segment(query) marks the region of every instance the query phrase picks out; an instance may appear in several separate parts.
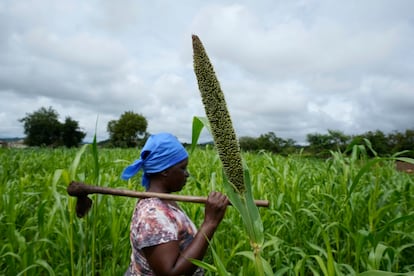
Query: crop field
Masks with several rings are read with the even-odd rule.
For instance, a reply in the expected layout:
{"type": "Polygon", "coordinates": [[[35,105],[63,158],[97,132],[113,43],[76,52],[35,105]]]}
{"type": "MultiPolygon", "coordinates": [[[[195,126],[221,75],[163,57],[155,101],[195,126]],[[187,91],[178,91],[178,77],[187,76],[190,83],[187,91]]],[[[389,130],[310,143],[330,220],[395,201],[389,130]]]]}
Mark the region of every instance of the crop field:
{"type": "MultiPolygon", "coordinates": [[[[368,271],[382,275],[378,270],[399,273],[414,272],[414,175],[396,171],[394,160],[382,158],[368,159],[362,150],[355,149],[352,155],[346,156],[334,151],[328,160],[319,160],[305,157],[300,154],[284,157],[264,152],[258,153],[243,153],[243,157],[249,169],[255,198],[269,200],[270,208],[259,208],[264,227],[265,240],[262,255],[270,265],[275,275],[355,275],[368,271]]],[[[73,180],[101,186],[142,191],[139,176],[125,182],[119,178],[123,168],[138,157],[138,149],[100,149],[96,151],[89,145],[79,149],[0,149],[0,275],[123,275],[130,262],[129,225],[132,212],[137,199],[106,195],[89,195],[93,202],[91,210],[84,218],[77,218],[75,211],[76,199],[67,195],[66,186],[73,180]]],[[[239,214],[230,206],[214,238],[204,261],[216,267],[214,252],[230,275],[251,275],[253,262],[249,259],[251,248],[239,214]]],[[[196,150],[190,154],[189,172],[191,176],[181,194],[206,196],[212,190],[222,191],[222,167],[216,151],[210,148],[196,150]]],[[[204,214],[202,204],[179,203],[196,225],[201,224],[204,214]]],[[[215,275],[208,271],[206,275],[215,275]]]]}

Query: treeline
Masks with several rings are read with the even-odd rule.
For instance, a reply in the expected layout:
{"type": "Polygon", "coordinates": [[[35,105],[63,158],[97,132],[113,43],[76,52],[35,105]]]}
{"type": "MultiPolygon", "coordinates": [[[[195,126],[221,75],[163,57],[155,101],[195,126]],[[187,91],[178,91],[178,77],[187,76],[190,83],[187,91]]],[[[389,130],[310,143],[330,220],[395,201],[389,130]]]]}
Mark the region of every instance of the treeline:
{"type": "MultiPolygon", "coordinates": [[[[241,149],[245,151],[257,151],[264,150],[283,155],[287,155],[301,151],[305,154],[320,157],[330,157],[330,151],[338,151],[345,152],[354,145],[370,143],[368,154],[372,156],[376,155],[381,156],[391,155],[406,150],[405,156],[414,157],[414,129],[408,129],[403,132],[395,131],[391,133],[387,134],[379,130],[373,131],[369,131],[359,135],[348,135],[338,130],[328,130],[327,134],[314,133],[308,134],[306,140],[308,144],[306,146],[300,145],[293,139],[284,139],[278,136],[273,132],[262,134],[258,137],[240,137],[239,140],[241,149]]],[[[59,115],[52,107],[46,108],[43,107],[33,113],[29,113],[19,121],[24,124],[24,133],[26,134],[25,143],[30,146],[49,146],[53,147],[62,146],[71,147],[78,146],[82,141],[86,134],[79,126],[78,122],[67,116],[63,123],[58,120],[59,115]]],[[[109,140],[99,142],[100,146],[111,147],[138,147],[142,146],[149,134],[147,131],[148,124],[146,119],[143,115],[135,113],[131,111],[127,111],[122,114],[119,119],[108,122],[107,129],[109,136],[109,140]]]]}
{"type": "Polygon", "coordinates": [[[318,133],[308,134],[306,139],[308,146],[298,145],[293,139],[284,139],[276,136],[274,132],[263,134],[256,138],[250,137],[241,137],[239,140],[241,149],[247,151],[253,151],[264,150],[283,155],[288,155],[297,152],[301,150],[310,155],[320,157],[326,157],[330,156],[330,151],[337,151],[346,152],[350,150],[353,145],[365,145],[369,144],[370,149],[367,153],[371,156],[388,156],[398,152],[407,151],[403,156],[414,157],[414,129],[408,129],[403,132],[395,131],[391,133],[387,134],[379,130],[366,132],[358,135],[347,135],[338,130],[328,130],[328,134],[322,134],[318,133]]]}
{"type": "MultiPolygon", "coordinates": [[[[32,113],[27,113],[25,117],[18,120],[23,124],[25,136],[24,143],[29,146],[52,147],[58,147],[62,146],[69,147],[75,147],[81,144],[86,134],[80,127],[78,122],[67,116],[63,123],[59,121],[59,113],[51,107],[42,107],[32,113]]],[[[147,120],[143,115],[128,111],[122,114],[118,120],[112,120],[108,122],[107,129],[110,139],[101,144],[110,147],[135,147],[141,145],[148,135],[147,131],[147,120]]]]}

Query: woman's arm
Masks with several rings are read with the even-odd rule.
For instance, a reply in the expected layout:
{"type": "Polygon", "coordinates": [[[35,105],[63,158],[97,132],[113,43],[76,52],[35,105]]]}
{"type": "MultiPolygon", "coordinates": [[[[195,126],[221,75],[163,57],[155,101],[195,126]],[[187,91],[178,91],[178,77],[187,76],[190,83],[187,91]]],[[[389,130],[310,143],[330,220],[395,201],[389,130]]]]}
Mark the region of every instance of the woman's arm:
{"type": "Polygon", "coordinates": [[[198,267],[193,264],[187,259],[196,259],[201,260],[204,256],[209,245],[208,241],[212,238],[219,224],[223,218],[228,204],[228,200],[227,197],[217,192],[212,192],[209,196],[206,205],[204,222],[202,224],[193,240],[184,251],[180,252],[178,241],[173,241],[158,245],[144,248],[142,249],[153,271],[158,275],[192,275],[197,268],[198,267]]]}

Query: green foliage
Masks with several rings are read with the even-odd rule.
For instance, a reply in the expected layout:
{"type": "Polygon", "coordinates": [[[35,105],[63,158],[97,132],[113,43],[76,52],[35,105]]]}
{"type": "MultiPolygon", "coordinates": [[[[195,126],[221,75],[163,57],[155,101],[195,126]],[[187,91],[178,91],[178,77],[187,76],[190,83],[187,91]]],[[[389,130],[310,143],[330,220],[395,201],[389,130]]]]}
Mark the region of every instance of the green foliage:
{"type": "Polygon", "coordinates": [[[61,130],[61,137],[63,145],[67,147],[74,147],[78,146],[83,139],[86,135],[87,134],[81,131],[80,130],[79,123],[71,118],[72,117],[66,117],[65,121],[62,125],[61,130]]]}
{"type": "Polygon", "coordinates": [[[212,255],[214,261],[214,265],[198,260],[194,259],[191,259],[191,262],[207,271],[214,273],[214,275],[224,276],[228,276],[230,275],[228,271],[226,269],[220,257],[216,252],[211,244],[209,240],[210,246],[210,251],[212,255]]]}
{"type": "MultiPolygon", "coordinates": [[[[348,156],[334,150],[327,161],[295,155],[284,157],[267,152],[245,152],[242,156],[249,168],[253,198],[270,200],[270,208],[259,208],[265,240],[262,250],[262,256],[269,264],[275,275],[322,275],[334,271],[334,275],[414,275],[414,179],[412,175],[395,171],[394,159],[414,163],[413,159],[398,156],[387,158],[369,158],[365,145],[355,145],[348,156]]],[[[136,149],[100,149],[98,156],[89,144],[79,149],[0,149],[0,258],[0,275],[109,275],[123,275],[129,264],[130,258],[129,225],[136,199],[101,195],[90,196],[93,201],[92,209],[84,219],[77,219],[75,211],[76,198],[69,197],[66,191],[67,183],[72,179],[102,186],[130,189],[141,189],[139,183],[121,181],[119,177],[125,165],[136,158],[136,149]],[[99,170],[95,167],[95,159],[99,160],[99,170]],[[99,180],[95,179],[98,170],[99,180]]],[[[230,206],[214,237],[212,248],[204,258],[204,262],[231,275],[255,275],[248,236],[239,212],[230,206]]],[[[189,169],[191,176],[181,193],[206,196],[210,190],[222,191],[223,174],[217,152],[210,146],[202,150],[196,147],[190,157],[189,169]]],[[[181,206],[199,227],[204,215],[203,205],[182,202],[181,206]]],[[[214,271],[206,275],[215,275],[214,271]]]]}
{"type": "Polygon", "coordinates": [[[259,150],[261,149],[258,144],[257,142],[257,138],[255,138],[247,136],[243,136],[239,138],[239,140],[240,148],[245,151],[254,151],[259,150]]]}
{"type": "Polygon", "coordinates": [[[68,116],[63,124],[58,121],[59,114],[50,106],[47,110],[45,107],[41,107],[40,109],[32,113],[26,114],[26,117],[18,120],[24,124],[24,133],[26,134],[25,143],[30,146],[62,146],[71,147],[78,146],[82,141],[86,134],[80,130],[78,123],[69,117],[68,116]]]}
{"type": "Polygon", "coordinates": [[[393,133],[385,134],[381,131],[369,131],[365,133],[351,136],[337,130],[328,130],[327,134],[316,133],[308,134],[307,137],[308,146],[297,145],[295,141],[291,139],[284,139],[279,137],[273,132],[259,135],[257,138],[245,136],[239,139],[239,143],[242,150],[247,151],[258,151],[263,150],[284,155],[295,154],[302,150],[305,154],[323,158],[328,158],[331,151],[336,151],[347,152],[347,148],[351,148],[355,145],[365,144],[366,140],[370,141],[372,148],[375,148],[375,155],[373,151],[368,151],[369,157],[378,156],[390,156],[399,152],[406,151],[405,156],[414,158],[414,130],[407,129],[403,132],[394,131],[393,133]]]}
{"type": "Polygon", "coordinates": [[[135,113],[131,111],[127,111],[122,114],[119,120],[113,120],[109,121],[107,127],[112,145],[116,147],[133,147],[142,146],[143,142],[147,137],[147,131],[146,133],[148,123],[146,119],[143,115],[135,113]]]}
{"type": "Polygon", "coordinates": [[[294,153],[298,147],[295,144],[297,143],[292,139],[284,139],[276,136],[275,132],[270,132],[265,134],[261,134],[258,138],[254,138],[245,136],[240,138],[239,141],[241,149],[248,151],[254,151],[265,150],[284,155],[288,155],[294,153]]]}
{"type": "Polygon", "coordinates": [[[322,134],[316,133],[307,135],[307,141],[309,144],[309,148],[316,156],[321,157],[325,157],[329,156],[329,152],[333,150],[337,150],[344,151],[346,148],[351,137],[346,135],[340,131],[336,130],[328,130],[328,134],[322,134]]]}
{"type": "MultiPolygon", "coordinates": [[[[375,150],[377,154],[377,155],[384,156],[391,153],[392,151],[391,139],[388,138],[382,131],[378,130],[374,131],[369,131],[363,134],[355,136],[353,139],[353,143],[361,144],[361,141],[365,139],[369,140],[372,146],[375,150]]],[[[373,156],[372,154],[369,156],[373,156]]]]}
{"type": "Polygon", "coordinates": [[[396,132],[394,132],[388,135],[389,143],[391,144],[392,148],[392,153],[400,152],[406,150],[411,150],[411,152],[405,154],[408,156],[414,158],[414,128],[413,130],[407,129],[404,133],[396,132]]]}
{"type": "Polygon", "coordinates": [[[209,123],[207,118],[203,117],[199,117],[195,116],[194,118],[193,116],[192,131],[192,135],[191,152],[193,152],[196,146],[202,130],[205,127],[211,134],[211,131],[209,123]]]}
{"type": "Polygon", "coordinates": [[[386,134],[379,130],[366,132],[362,134],[351,136],[346,135],[339,131],[333,130],[328,130],[328,134],[322,134],[316,133],[307,135],[307,140],[309,144],[308,150],[314,155],[320,157],[329,157],[331,151],[339,150],[345,152],[347,148],[351,148],[356,145],[366,144],[367,140],[375,151],[371,150],[367,152],[370,157],[379,156],[385,157],[386,156],[390,156],[399,152],[406,151],[406,155],[409,157],[414,157],[414,130],[407,129],[404,133],[396,131],[390,134],[386,134]]]}
{"type": "Polygon", "coordinates": [[[26,114],[26,116],[18,121],[25,123],[24,124],[24,132],[27,136],[26,135],[25,143],[30,146],[39,146],[44,145],[48,146],[58,142],[60,138],[60,131],[61,125],[58,120],[58,113],[50,107],[47,109],[43,107],[36,111],[30,114],[26,114]]]}

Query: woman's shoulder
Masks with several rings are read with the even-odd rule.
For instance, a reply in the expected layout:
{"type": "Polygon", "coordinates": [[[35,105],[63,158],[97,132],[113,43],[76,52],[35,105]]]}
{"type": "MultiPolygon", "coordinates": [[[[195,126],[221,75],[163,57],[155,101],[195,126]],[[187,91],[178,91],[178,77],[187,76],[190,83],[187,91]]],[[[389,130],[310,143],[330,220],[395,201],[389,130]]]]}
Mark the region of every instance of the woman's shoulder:
{"type": "Polygon", "coordinates": [[[138,207],[140,208],[146,206],[161,207],[167,209],[180,209],[177,205],[172,202],[162,200],[158,198],[152,197],[154,198],[148,198],[140,199],[137,204],[138,207]]]}
{"type": "Polygon", "coordinates": [[[153,211],[160,212],[171,212],[172,206],[158,198],[147,198],[143,199],[140,199],[137,204],[136,207],[136,211],[142,210],[141,211],[146,213],[149,212],[155,212],[153,211]]]}
{"type": "Polygon", "coordinates": [[[163,210],[163,203],[160,199],[156,198],[143,198],[145,199],[140,199],[137,203],[135,209],[138,210],[145,210],[158,209],[162,208],[163,210]]]}
{"type": "Polygon", "coordinates": [[[153,197],[149,198],[143,198],[138,201],[137,205],[143,206],[146,205],[161,205],[162,203],[162,201],[158,198],[153,197]]]}
{"type": "Polygon", "coordinates": [[[133,221],[147,224],[151,222],[151,223],[155,224],[154,220],[159,224],[167,224],[175,221],[178,217],[177,210],[172,206],[168,204],[157,198],[148,198],[142,199],[136,205],[133,217],[133,221]]]}

